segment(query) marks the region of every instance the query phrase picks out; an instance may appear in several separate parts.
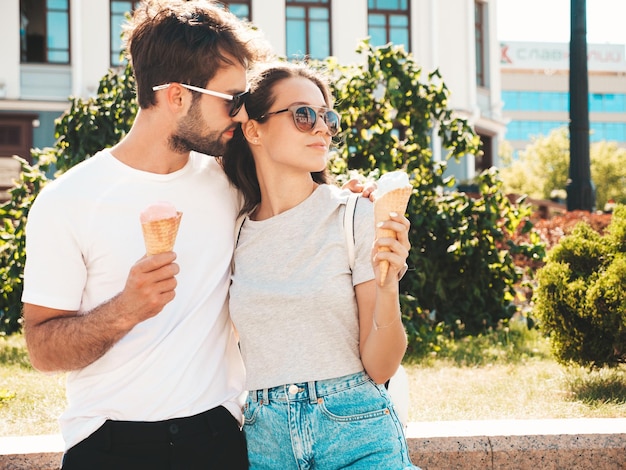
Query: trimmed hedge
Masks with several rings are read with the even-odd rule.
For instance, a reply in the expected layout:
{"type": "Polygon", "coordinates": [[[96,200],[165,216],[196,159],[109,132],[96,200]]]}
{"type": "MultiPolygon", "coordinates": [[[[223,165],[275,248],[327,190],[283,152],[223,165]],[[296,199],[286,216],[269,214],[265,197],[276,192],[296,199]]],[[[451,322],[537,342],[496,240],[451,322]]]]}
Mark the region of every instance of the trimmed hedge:
{"type": "Polygon", "coordinates": [[[546,265],[537,274],[538,284],[536,310],[541,329],[549,335],[554,354],[558,361],[564,364],[572,363],[588,367],[616,366],[626,361],[626,206],[619,205],[615,210],[606,234],[600,235],[585,223],[578,224],[571,233],[563,238],[548,254],[546,265]]]}

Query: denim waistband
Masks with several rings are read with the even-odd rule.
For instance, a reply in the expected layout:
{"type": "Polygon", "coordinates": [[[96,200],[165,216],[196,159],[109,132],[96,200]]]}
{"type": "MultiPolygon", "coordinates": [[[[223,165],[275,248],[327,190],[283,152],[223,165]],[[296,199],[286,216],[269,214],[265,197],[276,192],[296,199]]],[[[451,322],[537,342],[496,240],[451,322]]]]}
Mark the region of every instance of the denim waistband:
{"type": "Polygon", "coordinates": [[[249,396],[252,401],[264,403],[279,402],[308,401],[311,403],[316,403],[318,398],[355,387],[364,383],[372,381],[366,372],[362,371],[357,373],[336,378],[298,383],[286,384],[270,388],[254,390],[249,391],[249,396]]]}

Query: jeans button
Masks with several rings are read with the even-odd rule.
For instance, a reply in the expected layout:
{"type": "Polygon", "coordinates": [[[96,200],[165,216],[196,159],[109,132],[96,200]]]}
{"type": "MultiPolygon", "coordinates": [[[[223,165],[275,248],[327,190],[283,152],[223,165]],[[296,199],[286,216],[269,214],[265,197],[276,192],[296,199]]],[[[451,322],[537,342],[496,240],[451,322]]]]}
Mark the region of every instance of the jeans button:
{"type": "Polygon", "coordinates": [[[288,390],[289,394],[294,395],[298,392],[298,386],[294,384],[290,385],[288,390]]]}

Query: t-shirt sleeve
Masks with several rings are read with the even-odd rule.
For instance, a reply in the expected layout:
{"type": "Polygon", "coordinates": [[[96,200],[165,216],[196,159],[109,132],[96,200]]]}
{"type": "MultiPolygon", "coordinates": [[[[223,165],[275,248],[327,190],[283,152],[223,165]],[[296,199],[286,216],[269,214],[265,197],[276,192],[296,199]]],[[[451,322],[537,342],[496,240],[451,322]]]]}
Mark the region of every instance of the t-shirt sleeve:
{"type": "Polygon", "coordinates": [[[82,294],[86,278],[86,267],[71,222],[71,209],[54,197],[54,192],[48,192],[45,188],[38,196],[29,211],[26,228],[26,262],[24,272],[24,288],[22,296],[22,302],[63,310],[78,311],[80,307],[82,294]]]}
{"type": "Polygon", "coordinates": [[[373,279],[375,276],[371,261],[371,252],[375,236],[375,230],[373,204],[369,199],[360,197],[357,202],[355,209],[354,226],[355,248],[355,261],[352,274],[353,282],[353,286],[373,279]]]}

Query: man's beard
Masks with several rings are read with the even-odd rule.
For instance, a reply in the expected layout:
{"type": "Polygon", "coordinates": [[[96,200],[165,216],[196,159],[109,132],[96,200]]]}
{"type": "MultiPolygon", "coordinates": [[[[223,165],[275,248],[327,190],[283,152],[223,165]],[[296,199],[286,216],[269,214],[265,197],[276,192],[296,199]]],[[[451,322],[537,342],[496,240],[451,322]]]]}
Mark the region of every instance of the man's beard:
{"type": "Polygon", "coordinates": [[[222,141],[222,131],[217,131],[209,132],[203,135],[194,130],[204,126],[204,121],[200,113],[199,107],[195,102],[191,107],[187,116],[184,117],[174,133],[169,137],[169,145],[172,150],[179,153],[186,153],[192,151],[214,156],[223,156],[227,146],[227,141],[222,141]]]}

